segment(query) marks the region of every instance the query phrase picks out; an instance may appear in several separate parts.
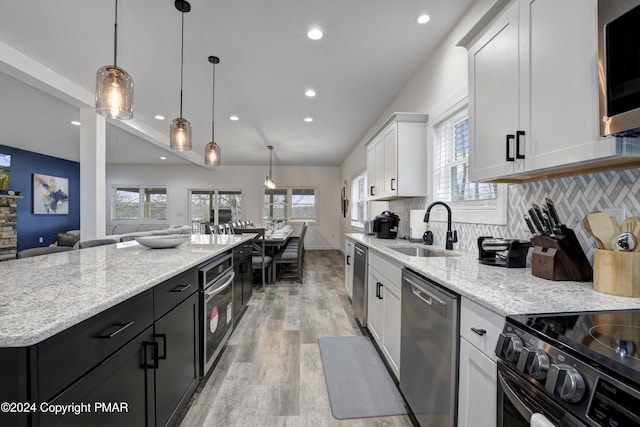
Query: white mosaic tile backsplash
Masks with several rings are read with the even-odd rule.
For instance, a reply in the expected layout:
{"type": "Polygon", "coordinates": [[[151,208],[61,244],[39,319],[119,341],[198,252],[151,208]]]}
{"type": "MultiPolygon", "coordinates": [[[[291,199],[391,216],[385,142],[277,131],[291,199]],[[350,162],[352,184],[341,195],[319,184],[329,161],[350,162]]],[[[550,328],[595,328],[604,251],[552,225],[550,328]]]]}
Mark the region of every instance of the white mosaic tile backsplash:
{"type": "MultiPolygon", "coordinates": [[[[477,236],[486,236],[525,239],[530,238],[530,234],[523,219],[523,215],[533,203],[541,205],[546,197],[551,198],[555,203],[560,218],[566,225],[574,230],[588,259],[593,262],[593,250],[596,246],[595,241],[583,228],[582,221],[586,214],[593,211],[603,211],[607,209],[625,209],[625,216],[640,216],[640,168],[591,174],[574,177],[560,178],[521,184],[510,184],[508,190],[508,222],[506,226],[460,223],[456,223],[453,216],[453,228],[457,230],[459,242],[454,245],[454,249],[477,253],[477,236]]],[[[388,209],[400,217],[398,237],[409,235],[410,210],[426,209],[426,197],[391,201],[388,209]]],[[[444,238],[446,230],[446,223],[433,222],[430,227],[434,233],[436,245],[444,245],[444,238]]]]}

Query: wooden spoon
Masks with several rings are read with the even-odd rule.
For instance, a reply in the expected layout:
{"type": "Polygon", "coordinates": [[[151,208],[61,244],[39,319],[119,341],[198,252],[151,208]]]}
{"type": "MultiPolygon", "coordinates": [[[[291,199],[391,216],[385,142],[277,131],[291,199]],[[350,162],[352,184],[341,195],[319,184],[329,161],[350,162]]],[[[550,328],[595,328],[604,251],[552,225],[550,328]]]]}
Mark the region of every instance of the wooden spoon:
{"type": "Polygon", "coordinates": [[[584,228],[595,240],[599,249],[605,249],[605,248],[602,242],[599,238],[594,235],[591,229],[588,218],[586,215],[583,219],[582,223],[584,228]]]}
{"type": "Polygon", "coordinates": [[[601,212],[594,212],[596,213],[591,213],[586,216],[588,220],[591,231],[594,237],[598,238],[602,242],[604,249],[611,250],[614,248],[613,241],[620,233],[620,228],[616,220],[612,218],[609,214],[601,212]]]}

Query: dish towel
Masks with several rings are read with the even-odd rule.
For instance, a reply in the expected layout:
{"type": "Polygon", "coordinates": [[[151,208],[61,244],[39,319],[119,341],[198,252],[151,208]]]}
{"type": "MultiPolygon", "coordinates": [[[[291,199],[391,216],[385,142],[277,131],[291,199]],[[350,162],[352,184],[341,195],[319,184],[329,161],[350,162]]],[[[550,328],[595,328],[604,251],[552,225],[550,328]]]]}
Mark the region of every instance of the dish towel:
{"type": "Polygon", "coordinates": [[[541,413],[536,413],[531,416],[530,422],[530,426],[533,427],[555,427],[555,425],[546,417],[541,413]]]}

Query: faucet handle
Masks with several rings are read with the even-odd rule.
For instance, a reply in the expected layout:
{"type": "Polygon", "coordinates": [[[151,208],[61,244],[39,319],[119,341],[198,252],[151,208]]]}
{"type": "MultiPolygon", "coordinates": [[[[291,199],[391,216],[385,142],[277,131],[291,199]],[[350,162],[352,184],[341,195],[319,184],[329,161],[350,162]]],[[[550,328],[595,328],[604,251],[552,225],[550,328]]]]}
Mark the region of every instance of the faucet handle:
{"type": "Polygon", "coordinates": [[[453,237],[452,241],[453,243],[457,243],[458,242],[457,231],[458,230],[453,230],[453,237]]]}

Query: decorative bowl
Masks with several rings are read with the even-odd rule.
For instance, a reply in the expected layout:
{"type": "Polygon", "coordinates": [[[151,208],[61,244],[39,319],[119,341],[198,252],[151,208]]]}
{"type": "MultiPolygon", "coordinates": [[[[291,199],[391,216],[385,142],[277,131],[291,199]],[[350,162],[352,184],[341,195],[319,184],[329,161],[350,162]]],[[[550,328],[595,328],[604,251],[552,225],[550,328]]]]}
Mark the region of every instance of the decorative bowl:
{"type": "Polygon", "coordinates": [[[170,248],[176,247],[180,245],[189,240],[191,236],[187,234],[174,234],[170,235],[144,236],[136,237],[135,241],[144,246],[155,249],[170,248]]]}

